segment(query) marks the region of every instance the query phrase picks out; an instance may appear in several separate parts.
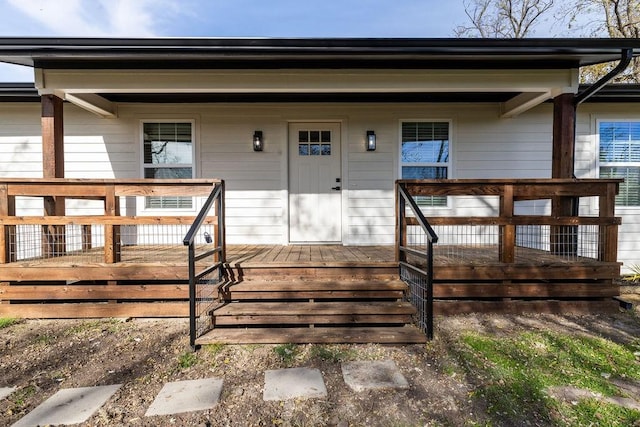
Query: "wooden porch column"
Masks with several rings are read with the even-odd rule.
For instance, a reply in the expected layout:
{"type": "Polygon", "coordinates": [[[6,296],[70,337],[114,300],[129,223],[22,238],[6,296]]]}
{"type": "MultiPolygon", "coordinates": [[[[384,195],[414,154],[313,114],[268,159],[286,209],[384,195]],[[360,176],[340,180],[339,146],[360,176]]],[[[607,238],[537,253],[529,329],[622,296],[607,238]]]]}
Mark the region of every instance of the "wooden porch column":
{"type": "Polygon", "coordinates": [[[553,131],[552,164],[552,178],[574,178],[575,146],[575,130],[576,108],[574,104],[574,94],[562,94],[554,98],[553,131]]]}
{"type": "MultiPolygon", "coordinates": [[[[552,178],[561,179],[574,179],[575,151],[575,131],[576,109],[574,101],[575,96],[570,93],[558,95],[554,100],[553,129],[552,164],[552,178]]],[[[572,226],[554,226],[551,230],[551,252],[559,255],[577,255],[577,228],[572,226]]],[[[552,202],[552,216],[557,217],[572,216],[576,214],[578,200],[571,197],[553,197],[552,202]]]]}
{"type": "MultiPolygon", "coordinates": [[[[63,119],[63,100],[55,95],[42,95],[41,100],[42,111],[41,116],[43,163],[43,178],[64,178],[64,142],[63,119]]],[[[65,252],[65,226],[44,226],[42,248],[44,257],[57,256],[65,252]]],[[[44,216],[65,216],[65,201],[63,197],[44,197],[44,216]]]]}

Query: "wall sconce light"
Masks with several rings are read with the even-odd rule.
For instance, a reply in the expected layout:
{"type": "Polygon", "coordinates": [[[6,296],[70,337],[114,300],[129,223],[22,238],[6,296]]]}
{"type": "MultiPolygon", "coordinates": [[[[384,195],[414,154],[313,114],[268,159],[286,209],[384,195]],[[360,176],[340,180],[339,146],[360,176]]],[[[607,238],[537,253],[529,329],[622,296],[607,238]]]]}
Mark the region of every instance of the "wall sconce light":
{"type": "Polygon", "coordinates": [[[367,138],[366,139],[366,147],[367,151],[375,151],[376,149],[376,135],[374,131],[370,130],[369,129],[366,133],[367,138]]]}
{"type": "Polygon", "coordinates": [[[263,141],[263,135],[262,131],[256,130],[253,135],[253,150],[256,151],[263,151],[264,146],[263,141]]]}

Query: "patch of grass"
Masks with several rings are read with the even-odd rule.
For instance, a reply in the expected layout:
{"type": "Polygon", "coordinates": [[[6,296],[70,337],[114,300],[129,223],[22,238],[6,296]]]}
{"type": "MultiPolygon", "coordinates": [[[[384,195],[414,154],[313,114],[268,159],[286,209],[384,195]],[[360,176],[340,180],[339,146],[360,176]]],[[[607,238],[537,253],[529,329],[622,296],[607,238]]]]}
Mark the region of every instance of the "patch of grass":
{"type": "Polygon", "coordinates": [[[333,363],[337,363],[353,359],[357,353],[354,350],[345,348],[338,346],[312,345],[310,352],[311,357],[321,359],[321,360],[333,363]]]}
{"type": "Polygon", "coordinates": [[[11,326],[20,322],[20,320],[15,318],[0,318],[0,329],[6,328],[11,326]]]}
{"type": "Polygon", "coordinates": [[[117,332],[122,324],[120,320],[116,319],[112,319],[104,320],[101,319],[97,320],[91,320],[83,321],[80,323],[69,328],[65,332],[66,336],[74,335],[78,335],[84,333],[98,330],[103,331],[107,331],[112,333],[117,332]]]}
{"type": "Polygon", "coordinates": [[[98,320],[92,320],[90,321],[83,321],[76,325],[72,326],[66,330],[64,334],[67,336],[76,335],[102,327],[102,321],[98,320]]]}
{"type": "Polygon", "coordinates": [[[197,356],[194,352],[188,351],[186,352],[181,354],[178,358],[178,364],[179,368],[183,369],[187,369],[193,366],[197,363],[197,356]]]}
{"type": "Polygon", "coordinates": [[[280,358],[284,363],[288,365],[292,363],[296,358],[300,352],[299,345],[289,343],[287,344],[278,345],[274,347],[274,351],[280,358]]]}
{"type": "Polygon", "coordinates": [[[461,354],[462,361],[468,371],[467,375],[478,384],[473,396],[486,403],[488,413],[501,423],[516,424],[524,418],[537,423],[548,424],[590,425],[597,419],[599,425],[615,426],[632,425],[640,420],[640,411],[631,411],[612,405],[597,411],[598,417],[593,419],[595,409],[606,406],[599,401],[594,407],[587,400],[576,405],[557,401],[547,396],[546,390],[553,386],[572,386],[590,390],[606,396],[621,395],[620,391],[607,378],[623,378],[640,379],[640,366],[634,354],[637,344],[623,346],[604,339],[546,332],[526,332],[508,337],[489,337],[476,334],[465,334],[461,340],[464,344],[461,354]]]}

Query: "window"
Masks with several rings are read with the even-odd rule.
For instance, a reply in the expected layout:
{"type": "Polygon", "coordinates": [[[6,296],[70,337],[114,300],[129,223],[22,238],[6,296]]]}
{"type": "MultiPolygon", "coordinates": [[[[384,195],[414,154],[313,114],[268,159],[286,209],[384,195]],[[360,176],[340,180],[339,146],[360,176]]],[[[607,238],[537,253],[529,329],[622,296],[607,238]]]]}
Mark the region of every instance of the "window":
{"type": "MultiPolygon", "coordinates": [[[[181,179],[193,177],[193,126],[191,122],[145,122],[143,126],[143,170],[144,178],[163,179],[181,179]]],[[[150,209],[190,209],[193,205],[193,197],[173,196],[153,196],[145,198],[145,208],[150,209]]]]}
{"type": "Polygon", "coordinates": [[[300,130],[298,134],[298,154],[301,156],[320,156],[318,155],[327,156],[331,155],[331,131],[326,131],[324,130],[320,131],[314,130],[310,131],[306,130],[300,130]]]}
{"type": "Polygon", "coordinates": [[[599,174],[601,178],[624,178],[625,182],[621,184],[619,194],[616,198],[616,206],[640,206],[640,121],[630,122],[620,122],[607,121],[599,123],[599,138],[600,142],[599,155],[599,174]]]}
{"type": "MultiPolygon", "coordinates": [[[[403,122],[401,134],[401,173],[402,179],[444,179],[449,178],[449,170],[450,166],[449,159],[450,144],[449,139],[449,122],[428,122],[403,122]]],[[[421,206],[430,207],[440,207],[448,205],[446,196],[421,196],[416,198],[416,202],[421,206]]]]}

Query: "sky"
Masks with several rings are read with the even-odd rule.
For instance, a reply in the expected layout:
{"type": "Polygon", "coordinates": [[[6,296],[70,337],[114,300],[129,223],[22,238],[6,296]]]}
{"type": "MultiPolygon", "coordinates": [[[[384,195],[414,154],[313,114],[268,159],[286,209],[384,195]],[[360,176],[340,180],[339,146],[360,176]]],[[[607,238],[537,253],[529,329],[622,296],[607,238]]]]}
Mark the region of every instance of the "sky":
{"type": "MultiPolygon", "coordinates": [[[[452,37],[455,26],[465,23],[463,0],[0,0],[0,37],[387,37],[452,37]]],[[[33,70],[29,68],[0,64],[0,82],[22,82],[33,81],[33,70]]]]}

